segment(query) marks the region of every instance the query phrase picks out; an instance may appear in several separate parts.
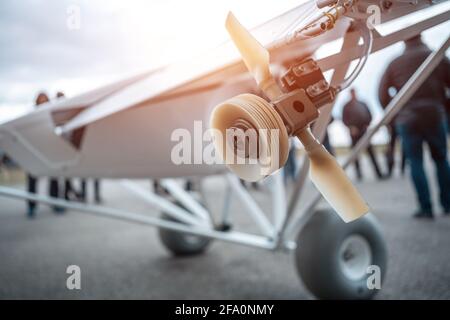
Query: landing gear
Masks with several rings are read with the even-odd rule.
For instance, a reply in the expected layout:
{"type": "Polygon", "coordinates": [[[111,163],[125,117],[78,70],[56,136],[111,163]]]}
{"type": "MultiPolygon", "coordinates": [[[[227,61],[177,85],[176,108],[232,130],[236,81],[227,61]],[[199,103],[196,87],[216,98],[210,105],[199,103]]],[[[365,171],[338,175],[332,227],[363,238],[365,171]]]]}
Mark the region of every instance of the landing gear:
{"type": "Polygon", "coordinates": [[[315,213],[297,237],[296,262],[298,272],[305,285],[317,298],[326,299],[370,299],[379,291],[371,285],[369,277],[380,276],[380,283],[384,278],[387,261],[387,252],[386,245],[376,218],[370,214],[348,224],[343,222],[336,213],[331,210],[320,210],[315,213]],[[380,271],[379,276],[371,271],[380,271]]]}
{"type": "MultiPolygon", "coordinates": [[[[206,250],[210,243],[211,239],[204,237],[189,234],[180,232],[174,231],[167,229],[159,228],[159,236],[162,243],[173,255],[178,256],[188,256],[197,255],[202,253],[206,250]]],[[[175,219],[163,213],[161,217],[163,219],[176,222],[180,222],[175,219]]]]}

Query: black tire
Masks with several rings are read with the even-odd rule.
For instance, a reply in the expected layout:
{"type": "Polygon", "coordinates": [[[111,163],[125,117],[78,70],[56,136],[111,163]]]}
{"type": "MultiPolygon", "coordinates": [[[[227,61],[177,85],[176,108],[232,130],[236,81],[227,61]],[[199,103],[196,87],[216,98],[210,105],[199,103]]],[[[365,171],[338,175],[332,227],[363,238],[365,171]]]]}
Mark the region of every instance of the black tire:
{"type": "MultiPolygon", "coordinates": [[[[197,255],[202,253],[206,250],[212,240],[209,238],[198,236],[193,235],[161,228],[159,230],[159,236],[161,241],[166,248],[175,256],[188,256],[197,255]]],[[[161,217],[162,219],[171,221],[178,222],[177,220],[163,213],[161,217]]]]}
{"type": "Polygon", "coordinates": [[[378,222],[374,216],[369,214],[355,221],[348,223],[343,222],[333,210],[320,210],[315,213],[297,237],[296,264],[299,275],[310,292],[320,299],[371,299],[379,290],[375,288],[369,289],[367,283],[367,278],[373,274],[366,269],[370,265],[377,265],[380,269],[381,281],[383,281],[386,270],[387,260],[387,248],[378,222]]]}

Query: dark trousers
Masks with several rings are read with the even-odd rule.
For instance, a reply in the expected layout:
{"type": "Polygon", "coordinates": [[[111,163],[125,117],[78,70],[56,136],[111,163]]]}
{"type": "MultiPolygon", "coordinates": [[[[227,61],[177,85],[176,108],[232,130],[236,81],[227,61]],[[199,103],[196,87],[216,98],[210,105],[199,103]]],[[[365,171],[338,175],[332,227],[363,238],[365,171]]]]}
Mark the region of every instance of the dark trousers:
{"type": "MultiPolygon", "coordinates": [[[[395,125],[391,124],[388,127],[388,128],[390,135],[390,141],[388,145],[388,148],[386,152],[386,160],[388,171],[388,176],[391,176],[393,172],[395,164],[395,148],[398,135],[395,125]]],[[[403,176],[404,170],[405,172],[406,160],[405,155],[403,151],[401,151],[401,173],[403,176]]]]}
{"type": "MultiPolygon", "coordinates": [[[[62,190],[63,189],[59,187],[59,180],[58,178],[50,177],[49,180],[49,196],[55,198],[63,197],[64,196],[62,190]],[[61,195],[60,193],[61,191],[61,195]]],[[[52,206],[53,210],[58,212],[62,211],[66,210],[65,209],[58,206],[52,206]]]]}
{"type": "MultiPolygon", "coordinates": [[[[100,187],[100,181],[99,179],[95,179],[93,180],[94,190],[94,199],[96,203],[100,203],[101,202],[100,187]]],[[[79,197],[82,201],[87,201],[87,183],[86,179],[82,179],[81,182],[81,189],[79,197]]]]}
{"type": "Polygon", "coordinates": [[[289,151],[288,157],[284,168],[284,180],[286,184],[287,182],[289,177],[294,181],[295,181],[296,175],[297,166],[296,155],[296,149],[295,147],[291,147],[289,151]]]}
{"type": "Polygon", "coordinates": [[[59,196],[59,182],[57,178],[51,178],[53,177],[49,178],[49,196],[52,197],[58,198],[59,196]]]}
{"type": "Polygon", "coordinates": [[[71,200],[71,194],[77,194],[72,184],[72,181],[69,179],[65,179],[64,184],[64,196],[65,200],[71,200]]]}
{"type": "MultiPolygon", "coordinates": [[[[27,191],[30,193],[36,194],[37,190],[37,182],[38,182],[37,178],[29,174],[27,176],[27,191]]],[[[36,202],[31,200],[27,200],[28,208],[29,213],[35,212],[34,211],[36,207],[36,202]]]]}
{"type": "MultiPolygon", "coordinates": [[[[376,174],[378,178],[382,178],[382,174],[378,165],[374,152],[373,148],[371,144],[369,144],[367,148],[367,154],[368,152],[373,167],[376,174]]],[[[356,172],[358,179],[362,179],[362,174],[358,158],[356,158],[354,162],[354,164],[356,172]]],[[[351,142],[353,148],[363,136],[365,132],[362,132],[362,133],[356,136],[351,135],[351,142]]]]}
{"type": "Polygon", "coordinates": [[[335,152],[333,146],[331,145],[329,137],[328,132],[326,132],[322,143],[325,148],[330,154],[334,156],[335,154],[335,152]]]}
{"type": "Polygon", "coordinates": [[[450,169],[447,157],[447,130],[446,123],[443,119],[441,122],[432,124],[426,123],[402,124],[396,125],[402,140],[402,144],[405,155],[410,167],[411,176],[419,203],[422,211],[428,212],[432,212],[432,206],[429,187],[423,164],[423,144],[425,141],[428,145],[435,165],[437,178],[440,191],[440,202],[445,211],[450,211],[450,169]]]}
{"type": "MultiPolygon", "coordinates": [[[[49,186],[48,193],[50,197],[53,197],[58,198],[60,194],[59,193],[60,190],[59,186],[59,182],[57,178],[49,178],[49,186]]],[[[36,194],[37,190],[38,178],[28,174],[27,177],[27,191],[30,193],[36,194]]],[[[32,213],[36,208],[37,204],[35,201],[29,200],[28,201],[28,209],[29,213],[32,213]]]]}

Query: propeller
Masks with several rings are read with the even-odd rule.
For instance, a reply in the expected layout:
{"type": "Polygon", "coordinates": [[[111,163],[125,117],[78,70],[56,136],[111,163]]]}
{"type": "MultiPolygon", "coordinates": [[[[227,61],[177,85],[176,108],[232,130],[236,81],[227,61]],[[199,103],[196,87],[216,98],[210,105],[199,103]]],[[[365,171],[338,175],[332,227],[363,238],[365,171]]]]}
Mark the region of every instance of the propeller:
{"type": "MultiPolygon", "coordinates": [[[[310,160],[310,168],[309,175],[312,182],[330,205],[341,217],[347,223],[360,217],[369,211],[368,206],[335,159],[327,151],[312,134],[308,127],[295,134],[303,144],[310,160]]],[[[270,57],[269,53],[239,22],[230,11],[226,21],[226,28],[239,51],[246,66],[255,79],[259,87],[271,101],[277,100],[283,93],[276,83],[269,69],[270,57]]],[[[231,100],[217,106],[213,112],[211,119],[211,127],[216,128],[223,132],[225,127],[232,126],[238,119],[244,117],[246,122],[261,123],[265,118],[275,128],[286,131],[278,116],[268,112],[264,106],[265,112],[261,112],[260,104],[251,103],[247,98],[247,102],[230,103],[231,100]],[[246,110],[245,115],[239,114],[235,110],[231,110],[230,105],[246,110]],[[225,117],[229,121],[222,121],[225,117]],[[253,109],[248,106],[253,105],[253,109]]],[[[262,177],[254,174],[249,175],[245,165],[237,167],[229,167],[243,179],[255,180],[262,177]]],[[[283,133],[277,155],[285,156],[285,138],[283,133]]],[[[281,158],[278,168],[284,165],[285,159],[281,158]]],[[[215,143],[219,150],[223,150],[224,145],[215,143]]],[[[267,125],[268,124],[252,126],[258,129],[267,125]]]]}

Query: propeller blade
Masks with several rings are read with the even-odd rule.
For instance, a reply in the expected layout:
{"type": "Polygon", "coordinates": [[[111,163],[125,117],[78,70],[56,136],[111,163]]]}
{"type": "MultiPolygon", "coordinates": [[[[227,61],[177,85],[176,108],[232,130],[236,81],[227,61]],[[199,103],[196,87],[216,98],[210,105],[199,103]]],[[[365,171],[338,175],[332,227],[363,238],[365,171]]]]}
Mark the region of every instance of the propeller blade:
{"type": "Polygon", "coordinates": [[[297,135],[305,147],[310,160],[310,179],[325,199],[346,223],[357,219],[365,214],[369,211],[369,207],[336,160],[312,135],[308,130],[304,130],[297,135]]]}
{"type": "Polygon", "coordinates": [[[268,80],[273,79],[269,69],[270,58],[269,53],[246,29],[242,26],[233,14],[230,11],[227,17],[225,26],[234,43],[240,52],[246,66],[255,79],[258,85],[268,80]]]}

